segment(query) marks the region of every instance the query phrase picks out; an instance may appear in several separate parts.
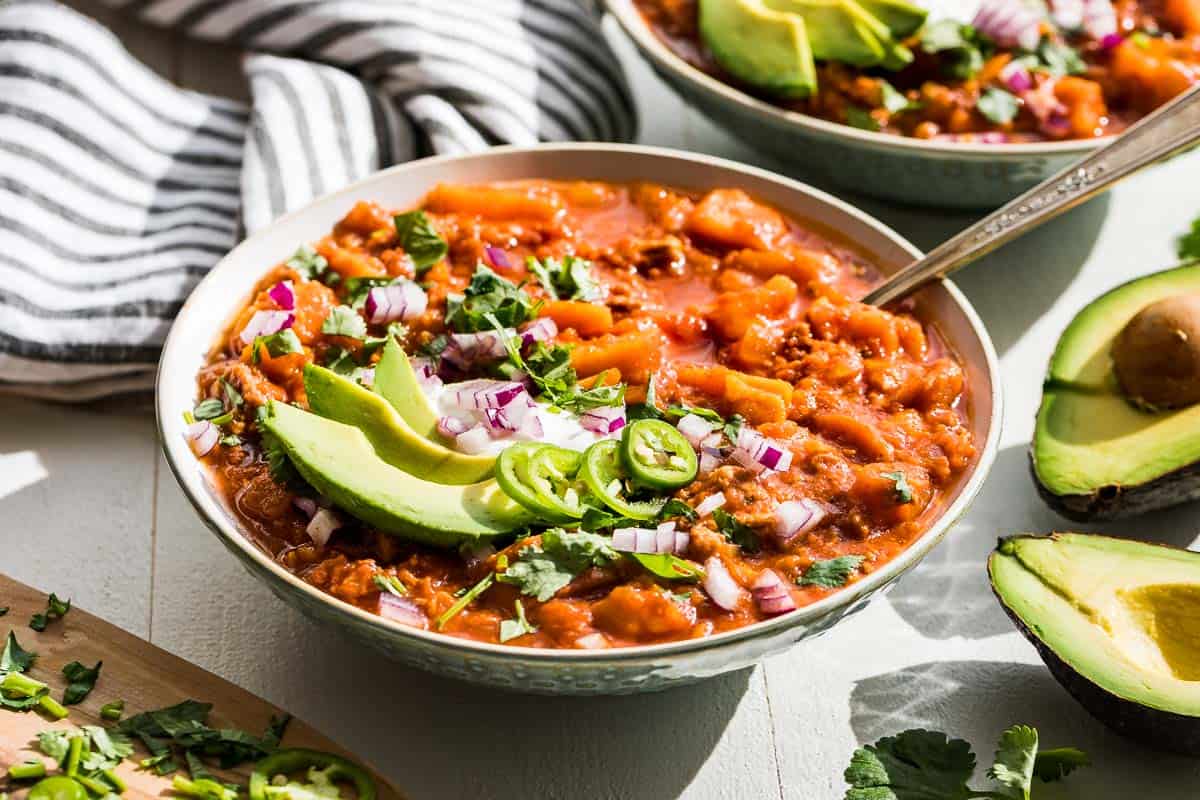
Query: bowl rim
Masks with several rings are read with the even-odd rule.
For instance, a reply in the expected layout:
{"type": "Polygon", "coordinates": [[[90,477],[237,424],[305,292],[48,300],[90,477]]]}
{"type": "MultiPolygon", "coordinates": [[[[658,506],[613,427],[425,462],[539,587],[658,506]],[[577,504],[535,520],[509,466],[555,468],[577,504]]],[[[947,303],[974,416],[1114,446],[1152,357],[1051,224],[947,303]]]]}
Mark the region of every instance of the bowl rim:
{"type": "Polygon", "coordinates": [[[970,302],[949,279],[940,284],[963,314],[984,355],[982,367],[989,381],[991,409],[987,439],[979,449],[976,467],[953,502],[946,506],[917,539],[882,567],[840,591],[793,612],[698,639],[592,650],[519,647],[478,641],[407,626],[370,613],[318,589],[280,566],[244,534],[229,513],[211,515],[200,495],[219,508],[225,504],[208,489],[194,455],[181,436],[168,436],[163,421],[179,409],[165,407],[164,383],[170,376],[172,362],[187,357],[194,345],[181,334],[182,321],[195,311],[199,288],[236,262],[238,252],[271,235],[276,226],[308,212],[312,206],[357,194],[376,182],[394,179],[412,169],[456,161],[486,160],[518,153],[551,159],[555,153],[587,151],[619,157],[627,154],[689,162],[771,182],[789,192],[829,208],[856,224],[873,230],[915,259],[922,252],[890,227],[828,193],[770,171],[709,155],[651,146],[602,143],[569,143],[495,147],[481,152],[434,156],[399,164],[374,173],[316,199],[284,215],[242,241],[217,262],[193,290],[178,313],[163,346],[155,381],[156,427],[161,448],[178,485],[207,527],[227,546],[235,546],[242,556],[309,599],[380,633],[465,656],[494,657],[541,664],[563,663],[601,665],[623,662],[649,661],[725,647],[745,640],[765,638],[836,613],[885,586],[922,560],[964,513],[985,482],[998,451],[1003,417],[1003,401],[998,358],[988,332],[970,302]]]}
{"type": "Polygon", "coordinates": [[[871,149],[907,151],[911,154],[941,157],[1000,158],[1015,160],[1034,157],[1082,156],[1115,140],[1115,135],[1083,140],[995,144],[937,141],[866,131],[799,112],[785,109],[753,96],[700,70],[678,55],[657,36],[636,7],[634,0],[602,0],[605,7],[643,55],[656,66],[673,74],[702,91],[765,121],[790,126],[825,137],[847,139],[871,149]]]}

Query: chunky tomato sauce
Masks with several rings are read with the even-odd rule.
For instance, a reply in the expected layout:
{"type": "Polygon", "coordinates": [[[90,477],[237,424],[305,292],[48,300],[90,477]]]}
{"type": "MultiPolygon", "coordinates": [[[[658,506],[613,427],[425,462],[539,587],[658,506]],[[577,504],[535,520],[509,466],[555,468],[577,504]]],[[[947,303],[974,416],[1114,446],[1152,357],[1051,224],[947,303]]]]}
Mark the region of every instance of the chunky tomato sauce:
{"type": "MultiPolygon", "coordinates": [[[[1116,32],[1097,41],[1081,31],[1056,29],[1053,14],[1042,25],[1043,41],[1052,40],[1072,61],[1064,68],[1061,57],[1042,58],[1012,46],[985,46],[978,67],[965,76],[955,76],[947,65],[953,54],[925,51],[919,33],[905,42],[916,58],[902,70],[861,69],[834,62],[818,62],[818,92],[801,100],[762,97],[787,109],[862,128],[918,138],[992,143],[1088,139],[1117,133],[1187,89],[1200,78],[1200,0],[1115,0],[1116,32]],[[979,100],[992,89],[1013,95],[1016,113],[992,110],[979,100]],[[1017,60],[1029,61],[1028,79],[1011,77],[1017,60]],[[907,102],[894,103],[896,89],[907,102]]],[[[754,95],[760,92],[741,84],[716,63],[697,30],[698,0],[637,0],[637,5],[655,33],[677,54],[696,67],[754,95]]]]}
{"type": "MultiPolygon", "coordinates": [[[[652,184],[532,181],[488,186],[438,186],[421,204],[450,253],[419,279],[430,297],[426,312],[408,326],[402,344],[415,353],[444,330],[446,294],[462,290],[490,245],[508,253],[506,275],[536,298],[544,295],[524,267],[524,258],[573,255],[588,259],[605,290],[604,302],[548,301],[540,310],[554,319],[580,378],[619,373],[629,404],[643,403],[652,377],[660,407],[679,402],[735,416],[786,446],[794,457],[788,470],[762,475],[731,461],[703,473],[675,495],[693,507],[715,492],[725,492],[724,510],[763,538],[760,551],[747,552],[719,530],[711,514],[680,527],[691,535],[684,558],[700,563],[715,555],[745,591],[766,568],[777,572],[797,606],[811,603],[836,589],[795,583],[816,563],[844,555],[862,556],[848,583],[879,568],[916,539],[976,453],[963,411],[964,369],[930,329],[908,313],[893,313],[853,302],[878,276],[856,251],[729,188],[698,195],[652,184]],[[779,503],[804,497],[826,510],[820,525],[782,546],[773,539],[779,503]]],[[[377,613],[381,603],[380,575],[397,578],[428,620],[434,620],[497,565],[497,555],[438,550],[353,524],[335,532],[324,547],[312,542],[292,489],[273,480],[256,431],[254,410],[271,398],[307,406],[301,374],[306,362],[324,363],[333,348],[355,351],[361,341],[321,333],[322,323],[345,292],[346,279],[365,276],[413,276],[413,264],[397,242],[391,211],[362,201],[314,246],[341,280],[308,280],[284,263],[272,270],[212,353],[198,379],[201,398],[222,399],[227,381],[244,399],[222,431],[237,437],[204,456],[215,484],[254,542],[290,571],[343,601],[377,613]],[[278,308],[267,289],[285,278],[295,282],[295,330],[303,351],[257,360],[237,336],[255,311],[278,308]]],[[[545,602],[521,595],[532,632],[515,638],[510,644],[541,647],[618,646],[702,637],[766,618],[747,590],[731,611],[714,604],[702,585],[660,580],[630,561],[585,570],[545,602]]],[[[500,622],[512,618],[518,588],[497,582],[444,625],[443,634],[498,642],[500,622]]],[[[502,553],[514,557],[539,538],[498,541],[502,553]]]]}

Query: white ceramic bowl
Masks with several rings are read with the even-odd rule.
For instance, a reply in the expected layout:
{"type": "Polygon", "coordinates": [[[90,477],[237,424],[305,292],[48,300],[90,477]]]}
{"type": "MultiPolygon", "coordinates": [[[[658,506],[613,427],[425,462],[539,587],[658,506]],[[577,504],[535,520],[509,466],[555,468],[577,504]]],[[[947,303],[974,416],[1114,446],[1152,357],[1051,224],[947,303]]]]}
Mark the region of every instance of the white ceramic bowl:
{"type": "Polygon", "coordinates": [[[948,281],[924,290],[918,298],[918,313],[937,326],[965,364],[968,385],[966,403],[979,453],[925,533],[895,560],[844,590],[791,614],[703,639],[598,651],[533,649],[474,642],[406,627],[361,610],[324,593],[287,572],[243,535],[234,516],[210,487],[203,469],[185,444],[182,412],[196,402],[196,375],[214,341],[247,300],[260,277],[304,243],[319,239],[361,198],[397,208],[413,206],[437,182],[469,183],[524,178],[568,179],[581,178],[621,182],[647,180],[694,190],[735,186],[791,215],[842,234],[887,273],[920,255],[915,248],[886,227],[828,195],[764,171],[705,156],[658,149],[616,145],[563,145],[531,148],[500,148],[481,154],[427,159],[388,169],[294,211],[240,244],[201,282],[181,310],[166,341],[157,379],[156,409],[162,444],[174,475],[205,523],[240,561],[279,596],[313,618],[341,627],[400,662],[477,683],[541,693],[612,694],[654,690],[738,669],[831,627],[920,561],[947,532],[981,487],[997,449],[1002,408],[996,357],[987,333],[966,299],[948,281]]]}
{"type": "Polygon", "coordinates": [[[1018,144],[976,144],[930,141],[866,131],[781,108],[725,83],[687,63],[660,40],[637,9],[634,0],[602,0],[651,67],[683,97],[732,134],[783,160],[803,166],[812,179],[854,192],[926,207],[996,208],[1108,142],[1111,138],[1018,144]]]}

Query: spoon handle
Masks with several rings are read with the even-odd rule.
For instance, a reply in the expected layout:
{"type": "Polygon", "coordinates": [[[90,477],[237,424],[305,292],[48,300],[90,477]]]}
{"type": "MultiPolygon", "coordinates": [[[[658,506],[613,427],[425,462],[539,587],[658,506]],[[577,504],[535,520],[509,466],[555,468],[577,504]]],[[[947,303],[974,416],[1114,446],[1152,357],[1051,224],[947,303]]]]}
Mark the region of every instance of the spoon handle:
{"type": "Polygon", "coordinates": [[[1199,84],[1176,98],[1082,161],[1063,170],[961,232],[889,278],[865,296],[863,302],[875,305],[882,305],[902,297],[930,282],[946,275],[1107,189],[1124,178],[1151,164],[1178,153],[1200,140],[1200,88],[1199,84]]]}

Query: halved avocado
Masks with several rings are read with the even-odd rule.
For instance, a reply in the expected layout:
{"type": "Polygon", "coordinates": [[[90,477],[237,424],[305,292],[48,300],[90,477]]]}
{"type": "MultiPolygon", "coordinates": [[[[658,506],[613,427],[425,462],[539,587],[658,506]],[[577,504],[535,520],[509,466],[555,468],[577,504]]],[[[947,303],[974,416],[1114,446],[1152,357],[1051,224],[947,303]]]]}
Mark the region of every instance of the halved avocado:
{"type": "Polygon", "coordinates": [[[1111,290],[1084,308],[1064,330],[1050,363],[1032,444],[1032,469],[1039,492],[1049,505],[1068,518],[1084,521],[1128,516],[1200,498],[1200,404],[1171,411],[1151,411],[1136,407],[1125,396],[1114,377],[1111,353],[1114,340],[1129,321],[1148,304],[1176,295],[1200,292],[1200,265],[1190,264],[1143,277],[1111,290]]]}
{"type": "Polygon", "coordinates": [[[826,60],[837,61],[860,67],[876,66],[887,62],[889,67],[898,68],[912,59],[911,54],[894,39],[888,26],[869,12],[856,0],[763,0],[768,8],[784,13],[794,14],[803,18],[813,58],[819,61],[826,60]],[[900,56],[901,52],[908,53],[907,61],[900,56]]]}
{"type": "Polygon", "coordinates": [[[389,338],[381,357],[375,368],[373,389],[393,407],[414,431],[433,442],[441,444],[443,440],[437,430],[438,415],[422,388],[408,356],[393,336],[389,338]]]}
{"type": "Polygon", "coordinates": [[[1200,755],[1200,552],[1088,534],[1058,533],[1045,537],[1022,535],[1001,541],[989,560],[989,575],[994,592],[1011,619],[1036,648],[1055,678],[1095,717],[1119,733],[1162,749],[1200,755]]]}
{"type": "Polygon", "coordinates": [[[390,465],[377,455],[366,435],[359,429],[280,402],[271,402],[262,424],[267,431],[279,440],[299,474],[318,491],[332,500],[336,507],[384,532],[426,544],[448,547],[485,541],[520,528],[534,521],[531,514],[510,499],[493,479],[463,486],[429,482],[390,465]]]}
{"type": "Polygon", "coordinates": [[[381,459],[394,467],[439,483],[452,484],[470,484],[490,477],[494,471],[495,457],[490,455],[470,455],[458,452],[431,440],[413,430],[405,420],[384,398],[349,379],[322,367],[309,364],[304,369],[305,390],[310,408],[320,416],[358,428],[363,432],[381,459]]]}
{"type": "Polygon", "coordinates": [[[733,76],[746,83],[777,95],[797,98],[810,96],[817,88],[816,68],[803,19],[795,14],[786,14],[770,9],[760,0],[699,0],[699,29],[701,37],[717,62],[733,76]]]}

